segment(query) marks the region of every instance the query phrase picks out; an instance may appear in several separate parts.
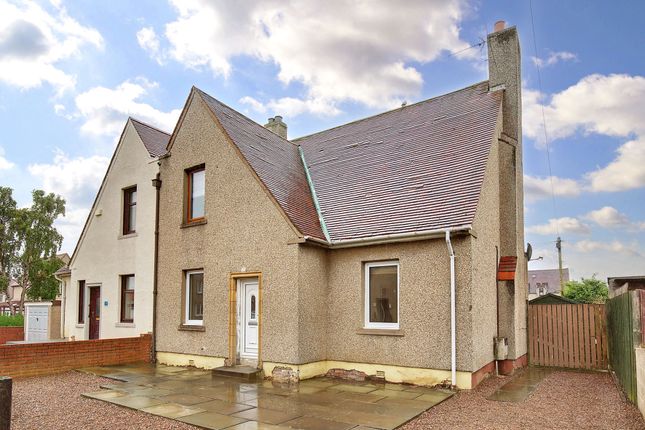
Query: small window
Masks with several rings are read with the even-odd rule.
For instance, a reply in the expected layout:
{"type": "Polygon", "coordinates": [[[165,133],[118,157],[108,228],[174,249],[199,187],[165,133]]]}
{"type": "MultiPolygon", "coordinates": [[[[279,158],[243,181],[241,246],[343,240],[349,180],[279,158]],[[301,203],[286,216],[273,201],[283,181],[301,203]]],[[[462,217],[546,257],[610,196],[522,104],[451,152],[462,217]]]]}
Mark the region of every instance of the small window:
{"type": "Polygon", "coordinates": [[[199,270],[200,271],[190,271],[186,272],[186,281],[185,300],[186,304],[185,315],[185,323],[191,325],[203,325],[203,296],[204,276],[203,271],[199,270]]]}
{"type": "Polygon", "coordinates": [[[202,166],[187,171],[187,203],[186,222],[189,223],[199,221],[203,219],[205,215],[205,168],[202,166]]]}
{"type": "Polygon", "coordinates": [[[125,235],[135,233],[136,229],[136,215],[137,193],[137,188],[138,187],[134,186],[123,190],[124,201],[123,208],[123,234],[125,235]]]}
{"type": "Polygon", "coordinates": [[[256,318],[256,300],[255,295],[252,295],[251,297],[250,310],[250,318],[251,320],[255,320],[256,318]]]}
{"type": "Polygon", "coordinates": [[[132,323],[134,319],[134,305],[135,283],[135,275],[125,275],[121,277],[121,307],[120,322],[125,323],[132,323]]]}
{"type": "Polygon", "coordinates": [[[399,264],[395,261],[383,262],[365,263],[365,328],[388,329],[399,329],[399,264]]]}
{"type": "Polygon", "coordinates": [[[84,313],[85,307],[85,280],[78,280],[78,315],[77,322],[82,325],[85,321],[85,317],[84,313]]]}

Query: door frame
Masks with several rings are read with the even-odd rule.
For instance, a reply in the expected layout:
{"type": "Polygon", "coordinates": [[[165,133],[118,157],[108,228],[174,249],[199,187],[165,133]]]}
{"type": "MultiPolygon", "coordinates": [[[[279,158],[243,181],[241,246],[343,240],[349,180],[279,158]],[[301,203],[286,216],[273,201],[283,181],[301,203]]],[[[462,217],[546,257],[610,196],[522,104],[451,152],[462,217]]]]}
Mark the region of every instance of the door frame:
{"type": "Polygon", "coordinates": [[[237,364],[237,332],[238,288],[239,280],[246,278],[257,278],[258,282],[258,348],[257,367],[261,368],[262,348],[262,295],[263,289],[262,272],[257,271],[255,272],[230,272],[229,277],[229,354],[224,365],[232,366],[237,364]]]}
{"type": "Polygon", "coordinates": [[[101,325],[102,311],[100,308],[102,307],[101,284],[93,284],[91,285],[86,285],[87,293],[86,298],[87,296],[87,339],[91,341],[91,328],[92,324],[91,317],[91,310],[92,304],[91,295],[94,288],[98,289],[99,299],[98,305],[99,309],[98,333],[98,337],[95,339],[100,339],[101,329],[101,325]]]}

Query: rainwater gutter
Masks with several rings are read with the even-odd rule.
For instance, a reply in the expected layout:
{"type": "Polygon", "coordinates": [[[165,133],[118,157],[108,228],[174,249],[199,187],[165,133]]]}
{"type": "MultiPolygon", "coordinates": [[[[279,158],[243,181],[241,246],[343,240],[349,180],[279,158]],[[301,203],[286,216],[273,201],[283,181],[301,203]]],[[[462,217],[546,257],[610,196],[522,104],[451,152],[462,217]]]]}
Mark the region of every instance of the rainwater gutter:
{"type": "Polygon", "coordinates": [[[453,227],[412,232],[390,234],[360,238],[333,240],[326,240],[310,236],[304,236],[303,239],[305,242],[309,242],[323,246],[331,249],[355,247],[380,244],[413,241],[431,239],[443,238],[447,232],[457,234],[468,234],[475,235],[471,225],[465,225],[453,227]]]}

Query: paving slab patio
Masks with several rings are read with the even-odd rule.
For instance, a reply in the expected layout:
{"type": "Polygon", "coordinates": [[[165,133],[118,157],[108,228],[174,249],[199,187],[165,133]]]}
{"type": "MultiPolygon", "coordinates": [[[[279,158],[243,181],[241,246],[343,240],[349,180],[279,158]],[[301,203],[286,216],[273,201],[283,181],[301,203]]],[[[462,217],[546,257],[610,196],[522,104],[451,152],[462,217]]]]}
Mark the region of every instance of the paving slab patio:
{"type": "Polygon", "coordinates": [[[529,396],[537,387],[542,380],[549,374],[553,372],[551,369],[545,368],[530,367],[519,376],[506,383],[496,390],[488,399],[489,400],[508,402],[524,402],[529,396]]]}
{"type": "Polygon", "coordinates": [[[85,393],[83,396],[139,410],[208,429],[257,430],[303,429],[356,430],[395,429],[453,395],[450,391],[400,384],[373,382],[346,382],[322,377],[303,381],[297,384],[279,384],[268,381],[252,382],[219,375],[199,369],[158,365],[125,365],[80,369],[85,372],[125,382],[121,384],[104,384],[99,392],[85,393]]]}

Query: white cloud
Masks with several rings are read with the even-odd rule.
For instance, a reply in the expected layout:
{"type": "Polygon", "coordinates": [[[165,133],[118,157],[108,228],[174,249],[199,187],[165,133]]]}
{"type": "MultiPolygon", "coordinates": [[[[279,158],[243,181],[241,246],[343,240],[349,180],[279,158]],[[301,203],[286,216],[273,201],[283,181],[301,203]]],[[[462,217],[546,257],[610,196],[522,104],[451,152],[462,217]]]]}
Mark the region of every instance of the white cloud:
{"type": "Polygon", "coordinates": [[[3,147],[0,147],[0,171],[3,170],[7,170],[12,168],[16,165],[5,158],[5,151],[3,147]]]}
{"type": "Polygon", "coordinates": [[[574,246],[575,250],[582,253],[590,253],[596,251],[609,251],[609,252],[625,254],[635,256],[641,256],[637,243],[625,244],[616,240],[609,242],[604,242],[589,240],[582,240],[575,243],[574,246]]]}
{"type": "Polygon", "coordinates": [[[589,182],[589,187],[592,191],[605,192],[619,191],[640,188],[645,186],[645,144],[645,134],[638,139],[629,141],[622,145],[617,150],[617,157],[605,167],[589,172],[586,176],[589,182]]]}
{"type": "Polygon", "coordinates": [[[305,113],[323,116],[333,116],[342,113],[333,103],[328,103],[321,99],[309,99],[303,100],[291,97],[285,97],[278,99],[272,99],[265,104],[248,95],[238,100],[243,104],[247,105],[257,112],[261,113],[265,113],[269,112],[274,115],[277,114],[292,117],[305,113]]]}
{"type": "Polygon", "coordinates": [[[608,75],[593,74],[584,78],[574,85],[551,96],[550,100],[532,89],[523,91],[524,103],[524,133],[531,138],[542,138],[542,120],[539,100],[543,101],[550,139],[569,137],[577,132],[600,134],[617,137],[626,137],[634,134],[639,135],[645,134],[645,118],[642,114],[645,109],[645,77],[620,74],[608,75]]]}
{"type": "Polygon", "coordinates": [[[585,217],[602,227],[611,228],[623,227],[629,225],[630,221],[628,217],[614,208],[609,206],[602,207],[603,208],[589,212],[585,217]]]}
{"type": "Polygon", "coordinates": [[[598,225],[605,228],[621,228],[632,231],[645,230],[645,222],[634,222],[630,220],[628,216],[620,212],[616,209],[610,206],[606,206],[604,207],[590,212],[583,217],[586,219],[592,221],[598,225]]]}
{"type": "Polygon", "coordinates": [[[180,109],[175,109],[168,112],[161,111],[146,103],[139,100],[151,90],[157,87],[156,83],[140,78],[133,81],[128,80],[120,84],[114,89],[98,86],[78,95],[75,100],[78,111],[77,115],[83,118],[84,122],[80,130],[86,133],[96,135],[108,135],[117,136],[123,128],[127,116],[132,116],[143,121],[148,122],[164,130],[172,130],[180,114],[180,109]]]}
{"type": "Polygon", "coordinates": [[[563,217],[557,218],[549,219],[548,223],[539,225],[532,226],[527,228],[526,231],[530,233],[534,233],[542,235],[551,235],[567,233],[578,234],[587,234],[591,233],[590,227],[582,222],[578,219],[573,217],[563,217]]]}
{"type": "Polygon", "coordinates": [[[558,52],[551,52],[547,58],[543,59],[536,57],[531,57],[532,62],[540,67],[552,66],[559,62],[572,61],[577,61],[577,55],[573,53],[566,51],[560,51],[558,52]]]}
{"type": "MultiPolygon", "coordinates": [[[[229,76],[233,71],[232,59],[244,56],[274,63],[278,68],[278,79],[285,84],[296,82],[304,85],[307,92],[303,100],[283,99],[272,101],[275,105],[297,112],[314,112],[326,115],[334,111],[334,104],[343,101],[359,102],[371,107],[392,107],[419,94],[423,83],[422,75],[412,63],[427,63],[437,58],[445,51],[457,51],[468,46],[460,37],[459,26],[467,6],[463,0],[413,0],[406,2],[406,7],[394,7],[390,1],[346,2],[342,0],[286,2],[275,0],[224,4],[203,0],[171,0],[179,16],[165,26],[165,39],[169,45],[163,49],[163,55],[191,68],[211,70],[216,75],[229,76]]],[[[153,39],[151,30],[142,34],[145,48],[154,55],[160,54],[148,41],[153,39]]]]}
{"type": "Polygon", "coordinates": [[[613,137],[630,139],[618,148],[616,158],[607,165],[585,175],[587,189],[594,192],[610,192],[639,188],[645,186],[645,170],[641,168],[645,162],[645,86],[645,77],[621,74],[605,75],[594,74],[584,78],[574,85],[549,97],[532,90],[525,90],[523,94],[523,126],[525,135],[538,140],[538,145],[544,146],[544,138],[540,103],[544,103],[544,112],[550,139],[562,139],[578,133],[603,135],[613,137]]]}
{"type": "Polygon", "coordinates": [[[69,205],[75,206],[84,205],[91,203],[103,177],[110,159],[102,156],[81,157],[71,158],[60,150],[56,150],[52,164],[32,164],[28,166],[28,171],[34,176],[41,179],[43,189],[48,192],[54,192],[63,196],[69,205]]]}
{"type": "Polygon", "coordinates": [[[573,197],[579,195],[581,192],[581,186],[578,181],[573,179],[554,177],[536,177],[528,175],[524,175],[524,188],[525,196],[528,202],[532,202],[551,197],[552,184],[553,182],[553,194],[557,197],[573,197]]]}
{"type": "Polygon", "coordinates": [[[22,2],[17,4],[0,0],[0,81],[24,89],[38,87],[45,82],[50,84],[60,93],[75,86],[75,77],[62,70],[58,64],[62,61],[80,55],[81,49],[88,45],[97,48],[102,48],[103,40],[99,32],[93,28],[84,26],[69,16],[64,8],[54,6],[56,10],[51,13],[35,2],[22,2]]]}
{"type": "Polygon", "coordinates": [[[153,28],[151,27],[146,27],[139,30],[136,35],[139,46],[143,49],[148,52],[151,57],[160,64],[164,63],[163,62],[163,58],[160,49],[160,43],[158,38],[153,28]]]}
{"type": "Polygon", "coordinates": [[[42,182],[41,188],[48,192],[53,192],[62,196],[66,201],[66,215],[55,223],[64,238],[63,249],[71,252],[81,231],[89,210],[109,163],[109,158],[101,156],[80,157],[72,158],[60,150],[57,150],[51,164],[33,164],[28,166],[28,171],[42,182]]]}

